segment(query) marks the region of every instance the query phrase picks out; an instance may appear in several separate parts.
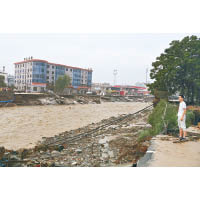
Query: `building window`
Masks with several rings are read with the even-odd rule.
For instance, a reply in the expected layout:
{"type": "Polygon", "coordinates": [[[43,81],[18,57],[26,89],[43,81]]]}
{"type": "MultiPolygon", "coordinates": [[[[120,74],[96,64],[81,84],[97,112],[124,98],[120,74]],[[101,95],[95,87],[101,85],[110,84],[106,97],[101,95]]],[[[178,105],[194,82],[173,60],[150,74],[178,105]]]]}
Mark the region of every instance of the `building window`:
{"type": "Polygon", "coordinates": [[[66,68],[66,71],[68,71],[68,68],[66,68]]]}
{"type": "Polygon", "coordinates": [[[33,91],[37,91],[37,87],[33,87],[33,91]]]}

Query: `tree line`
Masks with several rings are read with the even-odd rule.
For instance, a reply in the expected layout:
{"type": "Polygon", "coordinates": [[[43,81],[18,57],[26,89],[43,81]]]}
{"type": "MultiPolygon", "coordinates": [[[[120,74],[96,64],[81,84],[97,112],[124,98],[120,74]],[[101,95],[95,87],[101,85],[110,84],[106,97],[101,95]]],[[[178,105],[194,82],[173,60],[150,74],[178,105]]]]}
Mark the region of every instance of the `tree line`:
{"type": "Polygon", "coordinates": [[[156,94],[157,91],[166,91],[169,95],[178,94],[182,94],[186,97],[186,101],[190,104],[200,104],[200,38],[194,36],[189,36],[185,37],[181,40],[175,40],[170,43],[170,47],[164,50],[164,52],[160,56],[156,58],[156,61],[152,63],[153,69],[152,67],[150,74],[150,78],[155,81],[147,86],[149,87],[152,94],[156,94]]]}

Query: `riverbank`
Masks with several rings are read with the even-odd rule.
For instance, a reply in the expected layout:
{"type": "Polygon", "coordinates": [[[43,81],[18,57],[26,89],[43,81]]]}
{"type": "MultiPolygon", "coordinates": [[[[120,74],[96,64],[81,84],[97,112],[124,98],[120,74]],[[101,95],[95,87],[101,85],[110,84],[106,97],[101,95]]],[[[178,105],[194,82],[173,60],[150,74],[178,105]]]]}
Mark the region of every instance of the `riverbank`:
{"type": "MultiPolygon", "coordinates": [[[[124,164],[131,163],[135,165],[139,158],[144,155],[149,145],[149,141],[138,142],[138,135],[141,130],[148,128],[147,119],[152,109],[152,105],[148,106],[140,103],[139,105],[131,103],[127,103],[123,106],[127,108],[126,115],[123,108],[123,114],[120,114],[107,118],[95,123],[93,122],[85,126],[68,131],[61,132],[50,137],[44,137],[33,146],[33,148],[27,148],[27,147],[14,150],[10,148],[0,147],[0,166],[53,166],[68,167],[72,166],[91,167],[97,167],[120,166],[124,164]]],[[[118,109],[122,109],[122,103],[115,103],[118,109]]],[[[113,106],[109,103],[105,103],[104,107],[109,105],[109,108],[113,106]]],[[[102,113],[97,113],[98,117],[102,113]]],[[[119,110],[115,110],[115,112],[119,112],[119,110]]],[[[56,107],[62,107],[61,105],[56,107]]]]}
{"type": "Polygon", "coordinates": [[[1,127],[0,134],[0,146],[3,146],[9,149],[30,148],[34,146],[40,140],[44,137],[51,137],[61,133],[65,131],[68,131],[82,127],[92,123],[96,123],[104,119],[114,116],[118,116],[121,114],[126,114],[135,112],[141,109],[146,107],[150,103],[129,102],[129,103],[116,102],[114,103],[91,104],[79,105],[81,104],[73,105],[66,105],[30,106],[26,106],[3,108],[0,109],[1,122],[0,123],[1,127]]]}

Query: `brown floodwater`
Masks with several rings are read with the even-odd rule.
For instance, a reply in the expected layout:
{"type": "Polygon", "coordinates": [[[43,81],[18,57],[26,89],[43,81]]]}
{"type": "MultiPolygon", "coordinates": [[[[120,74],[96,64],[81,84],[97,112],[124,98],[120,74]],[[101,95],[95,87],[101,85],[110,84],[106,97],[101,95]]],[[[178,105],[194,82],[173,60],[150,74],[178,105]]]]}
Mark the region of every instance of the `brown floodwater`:
{"type": "Polygon", "coordinates": [[[0,108],[0,145],[10,149],[29,148],[34,146],[36,142],[42,139],[42,137],[50,137],[58,134],[62,132],[67,131],[85,126],[91,123],[95,123],[112,116],[117,116],[121,114],[133,113],[149,105],[149,103],[130,102],[126,103],[121,102],[113,103],[91,104],[81,105],[79,104],[70,106],[68,105],[59,105],[37,106],[24,106],[4,108],[0,108]]]}

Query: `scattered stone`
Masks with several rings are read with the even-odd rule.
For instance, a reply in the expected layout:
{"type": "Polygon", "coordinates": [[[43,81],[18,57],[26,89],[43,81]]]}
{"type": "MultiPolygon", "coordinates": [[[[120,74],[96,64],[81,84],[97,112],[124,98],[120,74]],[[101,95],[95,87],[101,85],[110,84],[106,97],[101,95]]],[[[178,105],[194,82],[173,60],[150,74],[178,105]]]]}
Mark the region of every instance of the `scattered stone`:
{"type": "Polygon", "coordinates": [[[59,156],[60,154],[60,152],[55,150],[51,152],[51,155],[54,156],[59,156]]]}
{"type": "Polygon", "coordinates": [[[74,162],[70,165],[75,166],[77,165],[77,162],[74,162]]]}
{"type": "Polygon", "coordinates": [[[80,149],[76,149],[75,152],[78,153],[82,153],[82,150],[80,149]]]}

